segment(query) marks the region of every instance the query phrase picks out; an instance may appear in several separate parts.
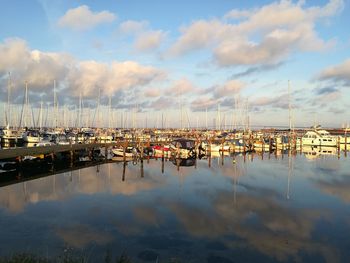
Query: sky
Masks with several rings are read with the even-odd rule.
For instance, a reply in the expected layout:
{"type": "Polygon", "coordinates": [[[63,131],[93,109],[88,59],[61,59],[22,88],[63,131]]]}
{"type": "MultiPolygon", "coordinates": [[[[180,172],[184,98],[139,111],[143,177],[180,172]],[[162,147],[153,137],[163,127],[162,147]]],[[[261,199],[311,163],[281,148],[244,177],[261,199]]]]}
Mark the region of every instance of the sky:
{"type": "Polygon", "coordinates": [[[116,0],[112,1],[87,1],[1,0],[0,19],[0,98],[2,112],[0,119],[4,123],[7,108],[9,79],[11,83],[10,103],[19,109],[23,102],[25,82],[27,82],[31,107],[37,110],[42,100],[48,108],[53,105],[53,83],[55,79],[58,104],[73,112],[79,105],[81,97],[86,108],[96,108],[98,98],[105,109],[103,115],[108,120],[107,107],[110,98],[113,111],[119,114],[132,114],[138,126],[159,125],[161,117],[166,119],[167,126],[177,127],[181,126],[202,127],[208,125],[225,125],[242,124],[249,119],[250,126],[289,126],[289,104],[292,109],[291,114],[294,125],[304,127],[311,126],[316,122],[326,127],[340,127],[350,122],[349,108],[350,104],[350,29],[350,0],[310,1],[233,1],[229,0],[207,1],[116,0]]]}

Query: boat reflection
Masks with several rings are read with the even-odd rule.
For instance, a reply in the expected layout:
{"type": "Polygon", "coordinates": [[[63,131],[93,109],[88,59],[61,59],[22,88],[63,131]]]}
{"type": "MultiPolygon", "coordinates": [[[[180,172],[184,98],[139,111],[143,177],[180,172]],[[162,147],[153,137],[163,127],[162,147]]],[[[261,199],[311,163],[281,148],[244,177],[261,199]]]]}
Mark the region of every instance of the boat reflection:
{"type": "Polygon", "coordinates": [[[195,166],[196,162],[196,159],[194,158],[182,159],[184,158],[177,158],[172,160],[172,163],[176,166],[188,167],[195,166]]]}

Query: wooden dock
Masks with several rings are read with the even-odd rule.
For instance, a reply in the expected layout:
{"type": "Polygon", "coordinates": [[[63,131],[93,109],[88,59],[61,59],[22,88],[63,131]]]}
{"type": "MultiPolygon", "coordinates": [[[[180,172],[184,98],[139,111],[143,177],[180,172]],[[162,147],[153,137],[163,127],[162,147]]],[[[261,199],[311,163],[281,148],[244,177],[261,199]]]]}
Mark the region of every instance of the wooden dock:
{"type": "Polygon", "coordinates": [[[0,149],[0,160],[4,159],[8,159],[32,155],[33,156],[41,155],[54,154],[64,152],[72,152],[81,150],[86,149],[95,149],[103,147],[111,147],[119,144],[116,141],[111,143],[94,143],[80,144],[58,145],[45,146],[31,147],[19,147],[4,149],[0,149]]]}

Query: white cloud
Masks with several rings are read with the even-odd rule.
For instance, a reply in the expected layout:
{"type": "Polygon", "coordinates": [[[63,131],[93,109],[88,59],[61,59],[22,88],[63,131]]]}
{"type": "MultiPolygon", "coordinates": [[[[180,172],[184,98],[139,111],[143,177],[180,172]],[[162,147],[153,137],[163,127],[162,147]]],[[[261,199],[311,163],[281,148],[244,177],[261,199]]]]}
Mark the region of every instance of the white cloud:
{"type": "Polygon", "coordinates": [[[151,66],[145,66],[133,61],[123,61],[125,62],[113,61],[108,64],[95,61],[78,61],[68,54],[44,52],[37,50],[32,50],[27,46],[26,42],[20,39],[9,39],[0,44],[0,78],[2,87],[6,87],[6,79],[7,72],[11,72],[15,89],[15,91],[23,88],[24,81],[28,81],[30,89],[33,93],[42,93],[48,90],[52,91],[53,80],[55,80],[66,97],[71,96],[79,96],[81,92],[85,97],[92,97],[97,95],[99,88],[104,95],[110,95],[121,90],[127,90],[133,88],[143,87],[153,82],[164,79],[166,75],[164,71],[151,66]]]}
{"type": "Polygon", "coordinates": [[[144,96],[149,97],[158,97],[162,94],[161,93],[159,88],[150,88],[152,89],[148,89],[144,91],[144,96]]]}
{"type": "Polygon", "coordinates": [[[133,36],[135,39],[133,46],[136,51],[141,52],[147,52],[158,49],[160,45],[165,38],[167,34],[161,30],[152,30],[150,27],[149,22],[144,20],[140,21],[128,20],[120,24],[119,29],[119,33],[133,36]]]}
{"type": "Polygon", "coordinates": [[[197,87],[192,84],[193,83],[188,80],[189,79],[183,78],[182,79],[176,80],[170,88],[166,91],[166,95],[170,96],[174,96],[183,95],[193,92],[197,91],[197,87]]]}
{"type": "Polygon", "coordinates": [[[238,80],[229,80],[221,86],[217,87],[214,92],[215,97],[231,97],[236,95],[245,87],[245,83],[242,82],[238,80]]]}
{"type": "Polygon", "coordinates": [[[64,79],[70,68],[74,63],[74,59],[70,55],[62,53],[42,52],[38,50],[30,50],[25,41],[21,39],[8,39],[1,43],[0,44],[0,75],[3,75],[10,71],[14,82],[14,91],[22,89],[25,81],[28,81],[30,88],[39,91],[46,90],[48,86],[52,87],[54,79],[64,79]]]}
{"type": "Polygon", "coordinates": [[[166,34],[163,31],[159,30],[157,31],[151,31],[140,34],[137,38],[134,45],[136,50],[145,52],[146,51],[150,51],[158,48],[165,37],[166,34]]]}
{"type": "Polygon", "coordinates": [[[142,32],[146,30],[149,26],[149,22],[144,20],[142,21],[128,20],[126,21],[125,21],[119,25],[119,32],[123,33],[124,34],[137,34],[142,32]]]}
{"type": "Polygon", "coordinates": [[[346,85],[350,85],[350,59],[348,59],[341,63],[341,64],[329,67],[325,69],[318,75],[318,79],[323,81],[327,80],[332,81],[336,83],[343,83],[346,85]]]}
{"type": "Polygon", "coordinates": [[[58,24],[61,27],[66,27],[71,28],[75,30],[85,30],[93,28],[100,24],[113,22],[116,18],[116,15],[108,11],[94,12],[91,11],[88,6],[83,5],[76,8],[70,9],[66,12],[64,16],[59,19],[58,24]]]}
{"type": "Polygon", "coordinates": [[[218,103],[218,100],[207,96],[203,97],[199,97],[199,98],[192,101],[191,104],[191,109],[194,111],[203,111],[207,109],[209,110],[214,108],[217,107],[218,103]]]}
{"type": "Polygon", "coordinates": [[[326,41],[319,37],[315,29],[315,25],[320,19],[327,18],[334,15],[342,9],[343,5],[343,1],[339,0],[332,0],[323,7],[315,6],[317,7],[304,8],[301,2],[296,4],[290,1],[285,1],[275,2],[256,9],[240,10],[232,10],[223,17],[227,19],[233,18],[239,21],[224,21],[217,19],[194,21],[191,25],[181,28],[181,35],[169,50],[168,53],[176,56],[200,49],[209,48],[213,50],[213,57],[216,63],[221,66],[244,65],[266,65],[278,63],[294,52],[301,51],[320,51],[328,48],[333,44],[333,41],[326,41]]]}

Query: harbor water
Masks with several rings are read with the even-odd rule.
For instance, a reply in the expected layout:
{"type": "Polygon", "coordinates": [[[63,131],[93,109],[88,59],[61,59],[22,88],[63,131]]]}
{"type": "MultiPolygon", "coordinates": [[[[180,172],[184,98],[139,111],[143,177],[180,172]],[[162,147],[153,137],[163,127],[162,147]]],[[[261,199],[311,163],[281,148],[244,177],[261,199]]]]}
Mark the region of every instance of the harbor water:
{"type": "Polygon", "coordinates": [[[30,253],[50,258],[70,254],[83,257],[88,262],[104,262],[106,257],[117,258],[124,254],[133,262],[348,262],[350,255],[350,162],[343,152],[339,155],[325,154],[286,154],[253,153],[206,157],[201,159],[173,160],[152,159],[132,162],[112,162],[74,170],[11,184],[4,183],[0,190],[0,256],[4,257],[18,253],[30,253]]]}

